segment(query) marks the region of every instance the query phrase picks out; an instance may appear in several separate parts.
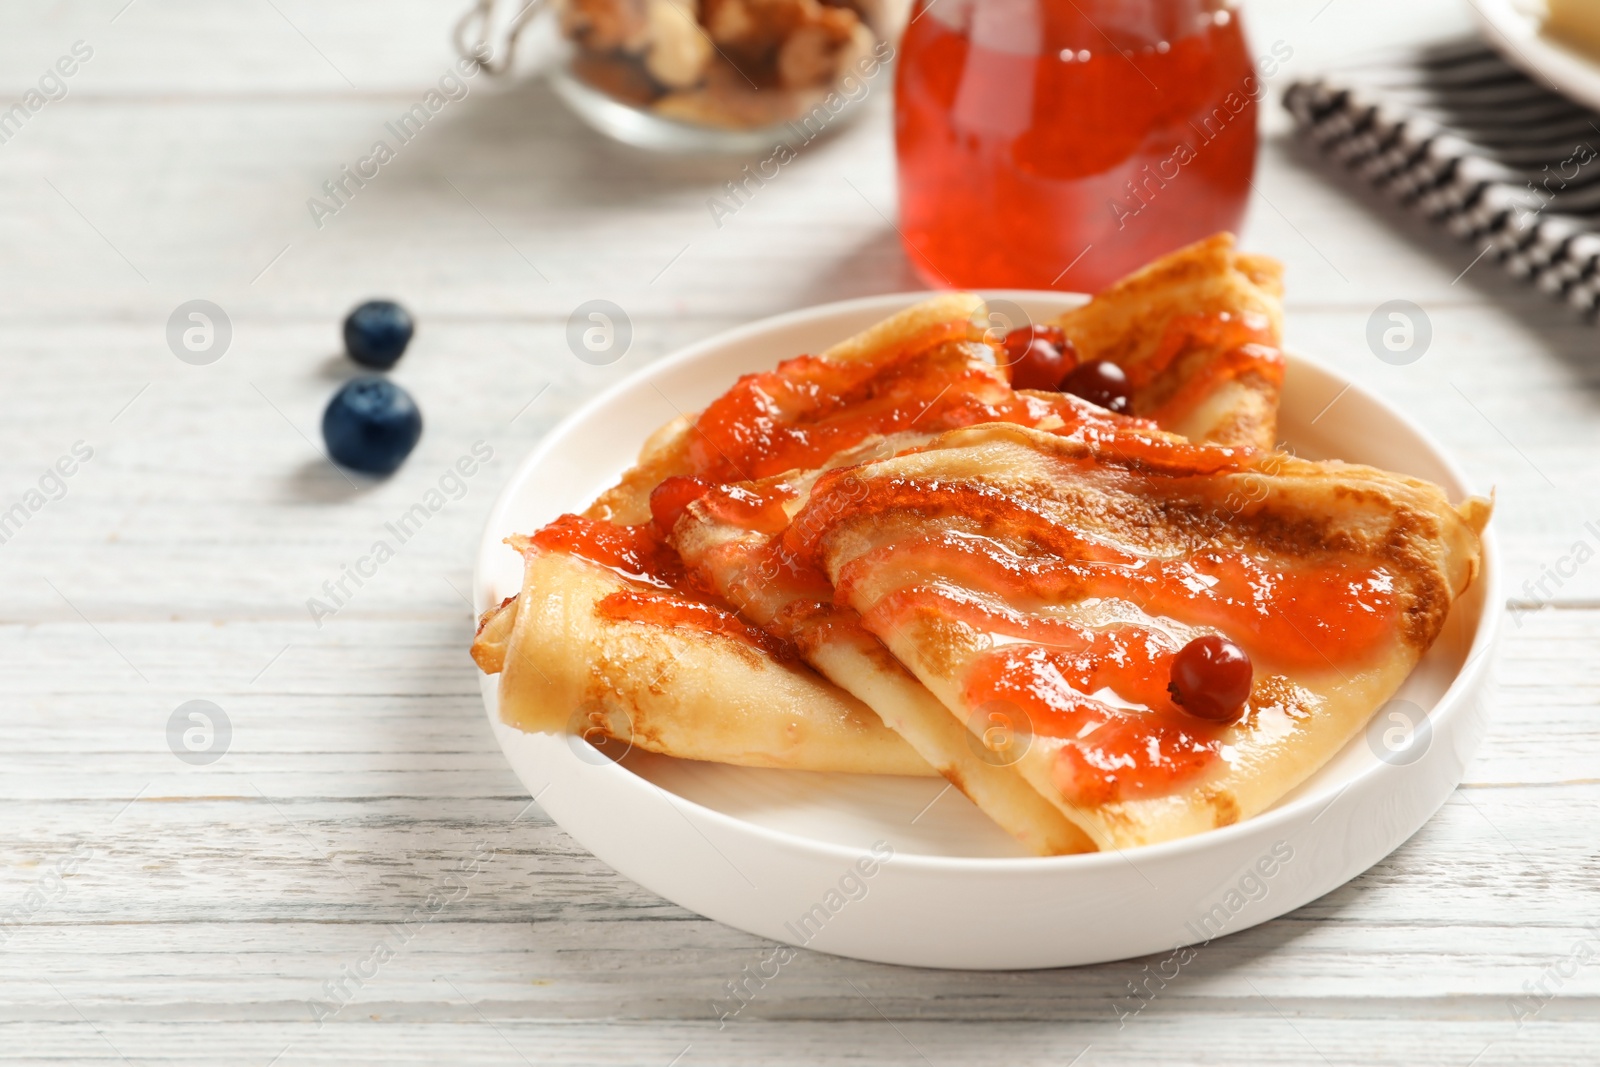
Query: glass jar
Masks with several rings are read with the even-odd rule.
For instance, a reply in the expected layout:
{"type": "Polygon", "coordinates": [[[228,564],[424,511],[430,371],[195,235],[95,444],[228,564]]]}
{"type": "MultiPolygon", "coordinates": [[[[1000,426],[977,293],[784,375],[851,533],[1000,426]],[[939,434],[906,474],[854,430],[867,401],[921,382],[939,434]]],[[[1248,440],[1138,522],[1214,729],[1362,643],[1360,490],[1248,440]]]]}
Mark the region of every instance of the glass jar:
{"type": "MultiPolygon", "coordinates": [[[[552,87],[573,110],[597,129],[621,141],[654,149],[745,152],[771,149],[776,141],[809,140],[844,123],[893,52],[887,37],[904,19],[906,0],[535,0],[512,21],[508,35],[511,45],[534,9],[551,10],[560,44],[549,70],[552,87]]],[[[458,28],[458,43],[466,54],[482,57],[495,0],[480,0],[458,28]],[[476,17],[482,36],[470,49],[461,38],[476,17]]]]}
{"type": "Polygon", "coordinates": [[[901,43],[896,84],[896,135],[902,232],[912,264],[929,284],[942,287],[1096,290],[1161,254],[1220,230],[1237,229],[1247,204],[1257,145],[1257,99],[1265,90],[1250,61],[1238,10],[1225,0],[920,0],[901,43]]]}

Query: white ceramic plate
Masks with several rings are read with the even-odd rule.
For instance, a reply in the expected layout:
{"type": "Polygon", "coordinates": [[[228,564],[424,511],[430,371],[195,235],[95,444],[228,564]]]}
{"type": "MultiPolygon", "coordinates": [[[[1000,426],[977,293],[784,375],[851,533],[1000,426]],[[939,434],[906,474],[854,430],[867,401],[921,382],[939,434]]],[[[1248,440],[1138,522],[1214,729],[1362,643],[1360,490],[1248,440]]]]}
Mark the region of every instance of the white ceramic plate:
{"type": "MultiPolygon", "coordinates": [[[[522,733],[498,721],[496,679],[482,679],[489,720],[516,773],[553,819],[594,854],[626,876],[688,909],[767,938],[873,961],[956,968],[1034,968],[1090,963],[1168,950],[1261,923],[1328,892],[1371,866],[1413,834],[1453,791],[1483,731],[1489,655],[1499,622],[1499,571],[1492,536],[1485,543],[1485,575],[1456,607],[1442,636],[1399,694],[1428,713],[1405,758],[1387,762],[1360,736],[1271,811],[1239,824],[1175,842],[1121,852],[1047,858],[1027,856],[943,781],[741,768],[634,753],[615,764],[580,739],[522,733]],[[893,858],[870,861],[873,845],[893,858]]],[[[745,326],[679,352],[623,382],[566,420],[522,463],[491,511],[479,557],[474,597],[480,610],[520,589],[521,561],[501,539],[584,507],[630,464],[646,434],[681,411],[697,411],[742,374],[833,343],[927,295],[905,293],[822,306],[745,326]]],[[[1281,433],[1300,455],[1366,462],[1433,480],[1458,499],[1469,491],[1461,474],[1424,433],[1383,402],[1306,359],[1291,356],[1280,418],[1281,433]]],[[[1058,313],[1083,298],[1057,293],[1002,293],[1036,319],[1058,313]]]]}
{"type": "Polygon", "coordinates": [[[1586,54],[1542,32],[1544,4],[1535,0],[1468,0],[1487,40],[1509,62],[1541,82],[1554,87],[1568,97],[1591,108],[1600,109],[1600,63],[1586,54]]]}

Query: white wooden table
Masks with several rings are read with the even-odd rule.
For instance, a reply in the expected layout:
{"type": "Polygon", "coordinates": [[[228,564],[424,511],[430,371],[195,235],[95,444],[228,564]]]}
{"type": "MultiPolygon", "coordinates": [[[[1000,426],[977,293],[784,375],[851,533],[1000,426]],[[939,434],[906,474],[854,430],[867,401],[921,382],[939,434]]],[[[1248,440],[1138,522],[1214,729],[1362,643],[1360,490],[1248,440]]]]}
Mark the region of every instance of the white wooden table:
{"type": "MultiPolygon", "coordinates": [[[[473,623],[463,598],[485,509],[518,458],[578,401],[674,348],[740,322],[820,301],[914,287],[895,234],[887,86],[858,126],[807,151],[719,229],[704,202],[736,165],[642,157],[590,135],[535,80],[494,86],[479,78],[320,230],[305,205],[445,71],[458,0],[15,0],[0,10],[0,98],[7,106],[82,40],[94,53],[0,151],[0,511],[21,500],[76,443],[93,452],[0,547],[0,1056],[21,1062],[715,1064],[1517,1063],[1594,1061],[1600,1030],[1600,858],[1594,828],[1600,797],[1600,563],[1524,588],[1583,544],[1600,549],[1600,333],[1481,263],[1458,279],[1476,253],[1368,201],[1294,146],[1273,106],[1245,241],[1289,263],[1290,340],[1410,409],[1496,490],[1513,600],[1492,730],[1462,789],[1411,842],[1354,882],[1282,919],[1213,943],[1152,1005],[1120,1027],[1113,1007],[1147,960],[1036,974],[928,973],[804,954],[723,1030],[709,1004],[767,946],[665,902],[609,871],[529,805],[487,732],[466,647],[473,623]],[[397,373],[425,409],[426,436],[401,473],[376,487],[353,487],[317,455],[319,411],[343,374],[335,326],[348,306],[372,294],[394,294],[417,311],[421,333],[397,373]],[[478,440],[496,457],[331,618],[314,625],[305,605],[478,440]],[[627,358],[606,368],[578,362],[563,341],[568,312],[592,297],[624,306],[636,336],[627,358]],[[1381,364],[1363,341],[1370,311],[1394,297],[1418,302],[1433,321],[1433,348],[1409,367],[1381,364]],[[225,308],[234,336],[223,359],[202,367],[178,361],[164,339],[172,309],[199,297],[225,308]],[[169,749],[168,717],[196,698],[224,708],[232,735],[216,762],[191,766],[169,749]],[[474,853],[485,857],[447,908],[423,922],[417,910],[474,853]],[[1519,1027],[1512,1002],[1543,984],[1538,1013],[1519,1027]]],[[[1377,43],[1450,35],[1468,24],[1452,1],[1283,0],[1249,9],[1257,52],[1280,40],[1294,51],[1273,85],[1377,43]]]]}

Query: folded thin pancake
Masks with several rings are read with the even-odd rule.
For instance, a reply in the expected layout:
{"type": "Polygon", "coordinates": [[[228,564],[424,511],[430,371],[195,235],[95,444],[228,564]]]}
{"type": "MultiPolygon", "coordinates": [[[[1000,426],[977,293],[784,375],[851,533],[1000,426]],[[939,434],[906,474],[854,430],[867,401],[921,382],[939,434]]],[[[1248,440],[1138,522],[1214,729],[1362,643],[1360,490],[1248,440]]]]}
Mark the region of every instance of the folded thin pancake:
{"type": "Polygon", "coordinates": [[[705,614],[701,624],[721,627],[714,632],[658,623],[685,609],[669,595],[639,585],[596,563],[519,540],[526,562],[525,587],[539,591],[495,616],[495,627],[479,641],[483,656],[498,656],[502,720],[524,731],[600,735],[658,753],[752,766],[915,775],[933,773],[867,706],[821,681],[764,633],[705,614]]]}
{"type": "MultiPolygon", "coordinates": [[[[581,516],[565,516],[535,537],[545,550],[595,560],[650,589],[653,596],[682,601],[677,610],[633,618],[626,632],[649,646],[662,630],[672,630],[674,639],[707,648],[732,641],[741,621],[703,576],[685,586],[681,565],[656,575],[634,571],[639,556],[673,556],[651,498],[664,483],[693,482],[687,491],[829,465],[834,457],[883,438],[995,421],[1049,426],[1060,408],[1084,405],[1061,395],[1011,392],[995,344],[982,344],[983,301],[971,295],[947,294],[915,306],[815,356],[798,357],[765,374],[747,375],[698,416],[675,419],[649,438],[636,465],[581,516]],[[620,556],[596,543],[616,544],[630,542],[620,556]]],[[[530,559],[522,594],[485,614],[473,655],[491,674],[498,669],[508,643],[528,664],[553,677],[576,669],[596,678],[610,676],[597,648],[566,645],[515,627],[520,602],[548,596],[530,559]]],[[[968,792],[993,773],[969,752],[964,737],[954,736],[938,750],[925,743],[919,749],[968,792]]],[[[1134,399],[1167,391],[1180,374],[1205,377],[1205,388],[1232,389],[1232,378],[1214,375],[1203,361],[1187,359],[1163,362],[1161,373],[1147,375],[1134,399]]],[[[1049,852],[1085,847],[1088,843],[1064,819],[1043,839],[1037,832],[1039,817],[1008,827],[1049,852]]],[[[508,721],[550,722],[546,709],[518,707],[539,692],[502,681],[502,706],[508,721]]],[[[837,752],[792,750],[795,766],[843,770],[860,762],[837,752]]],[[[747,673],[736,679],[779,720],[791,714],[782,700],[760,700],[761,677],[747,673]]],[[[1240,316],[1276,299],[1265,287],[1255,295],[1237,283],[1240,316]]],[[[685,706],[658,685],[639,700],[661,699],[658,722],[685,706]]],[[[787,663],[834,704],[853,699],[792,663],[787,663]]],[[[1204,268],[1238,273],[1230,256],[1210,256],[1204,268]]],[[[882,689],[863,678],[848,688],[861,698],[882,689]]],[[[927,716],[931,731],[949,733],[943,716],[927,716]]],[[[695,747],[696,758],[719,759],[710,743],[695,747]]],[[[1173,307],[1199,308],[1196,299],[1173,299],[1173,307]]],[[[904,752],[880,769],[907,766],[904,752]]],[[[1192,268],[1179,281],[1192,289],[1197,285],[1192,268]]],[[[1226,301],[1214,296],[1206,307],[1211,315],[1226,301]]],[[[869,659],[889,660],[868,642],[869,659]]],[[[924,691],[915,695],[926,708],[935,707],[924,691]]],[[[670,518],[677,511],[669,498],[663,511],[670,518]]],[[[609,655],[621,655],[623,645],[613,642],[609,655]]],[[[1124,328],[1137,332],[1141,325],[1130,318],[1124,328]]]]}
{"type": "MultiPolygon", "coordinates": [[[[500,716],[523,729],[557,732],[580,728],[677,757],[803,769],[928,775],[932,768],[858,701],[814,673],[778,642],[750,640],[751,626],[690,581],[652,516],[651,496],[663,481],[812,457],[836,443],[850,444],[877,428],[925,417],[931,425],[963,425],[992,415],[960,407],[938,395],[950,380],[901,375],[874,382],[875,369],[933,350],[951,338],[968,336],[981,299],[957,294],[932,298],[816,356],[788,361],[789,375],[747,376],[697,419],[676,418],[647,439],[636,465],[581,515],[564,515],[531,537],[513,542],[525,557],[523,591],[483,615],[471,654],[483,671],[500,674],[500,716]],[[805,407],[810,384],[832,372],[854,391],[845,404],[805,407]],[[715,686],[685,671],[654,672],[643,682],[630,672],[635,664],[656,662],[669,646],[677,660],[717,674],[715,686]],[[777,419],[755,407],[786,384],[793,407],[777,419]],[[612,614],[625,595],[652,605],[622,617],[599,618],[611,594],[612,614]],[[743,435],[764,420],[771,433],[760,442],[785,459],[766,456],[743,435]],[[859,426],[840,416],[845,408],[868,409],[859,426]],[[586,596],[572,597],[573,575],[582,575],[586,596]],[[558,622],[579,638],[526,620],[558,622]],[[721,721],[739,724],[736,732],[706,728],[721,721]],[[621,585],[601,591],[602,572],[621,585]],[[626,732],[653,722],[649,737],[626,732]],[[562,559],[581,561],[584,567],[560,566],[562,559]]],[[[960,360],[935,361],[957,378],[967,369],[960,360]]]]}
{"type": "Polygon", "coordinates": [[[1174,436],[1134,430],[1121,442],[1102,435],[1061,435],[1006,424],[949,431],[923,449],[821,475],[777,543],[783,557],[826,574],[837,602],[855,609],[863,625],[973,734],[1003,750],[1013,769],[1102,848],[1140,846],[1222,826],[1263,811],[1332,756],[1394,692],[1437,637],[1453,604],[1476,575],[1489,502],[1473,497],[1457,508],[1431,483],[1361,466],[1190,443],[1174,436]],[[1225,727],[1185,714],[1166,691],[1173,656],[1189,639],[1219,632],[1245,648],[1256,666],[1252,693],[1241,721],[1225,727]]]}
{"type": "Polygon", "coordinates": [[[1108,359],[1126,370],[1132,390],[1131,414],[1150,418],[1166,429],[1194,440],[1272,449],[1276,442],[1276,416],[1284,369],[1282,353],[1282,266],[1269,258],[1238,253],[1231,234],[1220,233],[1156,260],[1056,320],[1084,361],[1108,359]]]}

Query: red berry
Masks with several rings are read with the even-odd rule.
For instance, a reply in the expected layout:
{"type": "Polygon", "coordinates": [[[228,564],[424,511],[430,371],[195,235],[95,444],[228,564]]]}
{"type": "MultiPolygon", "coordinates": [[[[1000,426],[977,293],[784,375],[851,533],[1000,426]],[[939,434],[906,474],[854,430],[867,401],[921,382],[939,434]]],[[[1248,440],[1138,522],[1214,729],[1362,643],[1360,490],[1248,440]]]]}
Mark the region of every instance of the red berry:
{"type": "Polygon", "coordinates": [[[1007,366],[1013,365],[1020,360],[1033,340],[1038,336],[1035,332],[1036,328],[1030,325],[1011,330],[1005,334],[1002,344],[1006,354],[1004,361],[1007,366]]]}
{"type": "Polygon", "coordinates": [[[1031,324],[1011,331],[1006,336],[1004,342],[1014,362],[1032,339],[1044,339],[1058,348],[1069,347],[1063,328],[1048,324],[1031,324]]]}
{"type": "Polygon", "coordinates": [[[1049,325],[1033,325],[1009,331],[1003,343],[1014,389],[1055,390],[1062,376],[1076,366],[1076,352],[1060,327],[1049,325]]]}
{"type": "Polygon", "coordinates": [[[1126,374],[1120,366],[1108,360],[1097,360],[1079,366],[1062,380],[1059,387],[1062,391],[1076,395],[1111,411],[1119,413],[1127,413],[1131,403],[1131,391],[1126,374]]]}
{"type": "Polygon", "coordinates": [[[670,535],[678,520],[692,502],[699,498],[710,488],[709,484],[697,478],[686,476],[671,476],[662,481],[650,494],[649,505],[656,528],[664,537],[670,535]]]}
{"type": "Polygon", "coordinates": [[[1222,724],[1236,723],[1243,715],[1252,688],[1253,668],[1249,656],[1239,645],[1221,635],[1207,635],[1191,641],[1180,650],[1173,661],[1168,689],[1174,702],[1191,715],[1222,724]]]}
{"type": "Polygon", "coordinates": [[[1011,384],[1014,389],[1053,390],[1067,369],[1067,365],[1060,350],[1043,338],[1034,338],[1010,367],[1011,384]]]}

